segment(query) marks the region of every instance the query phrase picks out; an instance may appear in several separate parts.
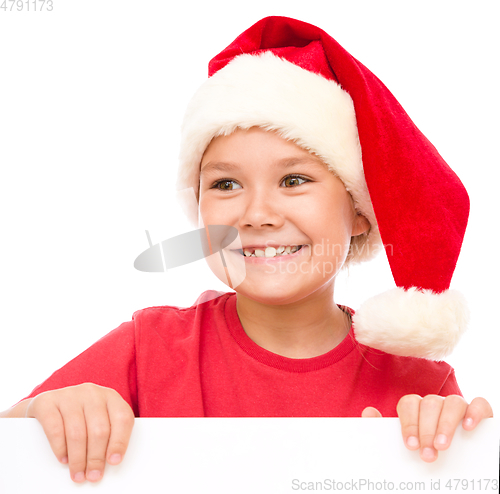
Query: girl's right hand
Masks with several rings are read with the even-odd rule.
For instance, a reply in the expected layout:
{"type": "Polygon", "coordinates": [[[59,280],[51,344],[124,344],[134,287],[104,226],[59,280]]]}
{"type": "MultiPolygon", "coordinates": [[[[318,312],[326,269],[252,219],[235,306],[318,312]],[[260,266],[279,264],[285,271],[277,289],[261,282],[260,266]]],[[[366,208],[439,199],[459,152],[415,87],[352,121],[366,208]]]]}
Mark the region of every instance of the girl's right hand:
{"type": "Polygon", "coordinates": [[[26,410],[26,417],[34,417],[41,423],[53,451],[59,461],[68,464],[72,480],[79,483],[88,480],[94,483],[102,478],[106,462],[113,465],[120,463],[126,451],[134,423],[134,413],[126,401],[115,390],[89,383],[63,388],[42,393],[31,400],[26,410]]]}

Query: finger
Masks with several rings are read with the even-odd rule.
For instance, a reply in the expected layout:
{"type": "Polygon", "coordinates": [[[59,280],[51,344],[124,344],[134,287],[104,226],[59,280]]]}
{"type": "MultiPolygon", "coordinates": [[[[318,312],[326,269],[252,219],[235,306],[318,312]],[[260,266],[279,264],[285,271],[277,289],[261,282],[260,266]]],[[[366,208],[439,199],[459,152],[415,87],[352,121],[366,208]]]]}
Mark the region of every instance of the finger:
{"type": "Polygon", "coordinates": [[[86,468],[87,446],[87,429],[83,412],[81,409],[60,409],[64,424],[68,457],[68,463],[71,477],[74,481],[79,483],[84,482],[86,478],[85,474],[86,468]]]}
{"type": "Polygon", "coordinates": [[[419,429],[420,455],[423,460],[427,462],[432,462],[436,460],[438,455],[437,451],[434,447],[434,443],[439,420],[445,399],[441,396],[435,395],[427,395],[422,400],[420,404],[419,417],[419,429]]]}
{"type": "Polygon", "coordinates": [[[57,459],[62,463],[68,463],[64,424],[63,419],[58,408],[54,405],[50,406],[44,403],[43,393],[32,400],[26,411],[26,417],[36,418],[42,426],[51,448],[57,459]]]}
{"type": "Polygon", "coordinates": [[[106,456],[109,463],[114,465],[121,462],[127,450],[134,423],[134,413],[126,401],[117,393],[111,395],[107,403],[108,412],[111,426],[111,434],[108,445],[106,456]]]}
{"type": "Polygon", "coordinates": [[[435,438],[434,439],[434,448],[439,451],[447,449],[451,443],[456,429],[464,417],[467,407],[467,403],[461,396],[455,395],[450,395],[445,398],[439,419],[435,438]]]}
{"type": "Polygon", "coordinates": [[[487,418],[493,418],[493,411],[491,406],[488,401],[483,398],[474,398],[467,408],[463,423],[463,428],[467,430],[472,430],[480,423],[482,419],[487,418]]]}
{"type": "Polygon", "coordinates": [[[418,395],[405,395],[399,400],[397,407],[397,412],[400,419],[403,439],[404,443],[409,450],[416,450],[420,447],[419,436],[419,408],[422,397],[418,395]]]}
{"type": "Polygon", "coordinates": [[[383,416],[382,415],[376,408],[372,407],[368,407],[363,410],[361,417],[366,418],[380,418],[383,416]]]}
{"type": "Polygon", "coordinates": [[[87,427],[87,447],[86,470],[85,474],[88,481],[95,482],[101,480],[104,473],[106,458],[106,453],[110,436],[111,428],[107,409],[104,404],[96,405],[90,404],[84,407],[84,411],[87,427]]]}

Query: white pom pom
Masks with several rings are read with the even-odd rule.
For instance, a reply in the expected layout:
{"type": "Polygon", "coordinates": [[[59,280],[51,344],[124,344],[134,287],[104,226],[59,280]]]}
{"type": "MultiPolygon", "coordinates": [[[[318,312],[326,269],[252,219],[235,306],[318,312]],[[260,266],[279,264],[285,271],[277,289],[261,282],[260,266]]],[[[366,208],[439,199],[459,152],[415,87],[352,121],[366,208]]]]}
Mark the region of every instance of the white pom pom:
{"type": "Polygon", "coordinates": [[[395,355],[440,360],[450,354],[467,328],[469,312],[465,298],[461,293],[455,290],[448,290],[438,294],[430,290],[421,290],[413,287],[407,290],[397,287],[367,300],[356,312],[353,319],[354,331],[357,340],[364,345],[395,355]]]}

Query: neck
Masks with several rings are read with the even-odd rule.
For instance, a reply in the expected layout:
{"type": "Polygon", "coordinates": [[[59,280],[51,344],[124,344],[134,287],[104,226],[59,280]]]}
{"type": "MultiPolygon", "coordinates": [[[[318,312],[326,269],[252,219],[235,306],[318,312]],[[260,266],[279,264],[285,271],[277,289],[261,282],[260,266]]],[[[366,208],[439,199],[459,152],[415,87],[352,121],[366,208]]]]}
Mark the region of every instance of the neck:
{"type": "Polygon", "coordinates": [[[350,316],[341,310],[333,301],[333,284],[329,287],[324,287],[305,299],[291,303],[279,305],[270,305],[261,303],[237,293],[237,310],[239,318],[246,333],[256,344],[269,351],[286,357],[299,359],[310,358],[326,353],[336,347],[345,337],[348,333],[351,325],[350,316]]]}

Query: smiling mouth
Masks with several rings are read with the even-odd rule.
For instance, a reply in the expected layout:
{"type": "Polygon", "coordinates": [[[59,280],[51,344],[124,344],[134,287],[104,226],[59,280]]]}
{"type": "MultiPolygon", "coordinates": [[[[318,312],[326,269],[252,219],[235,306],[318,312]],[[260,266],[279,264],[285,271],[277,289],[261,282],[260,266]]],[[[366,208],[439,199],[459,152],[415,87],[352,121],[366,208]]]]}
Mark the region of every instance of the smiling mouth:
{"type": "Polygon", "coordinates": [[[237,252],[246,257],[257,257],[268,258],[281,257],[289,255],[294,254],[300,250],[304,245],[296,245],[290,246],[279,246],[278,248],[272,247],[266,247],[265,249],[253,248],[238,249],[237,252]]]}

